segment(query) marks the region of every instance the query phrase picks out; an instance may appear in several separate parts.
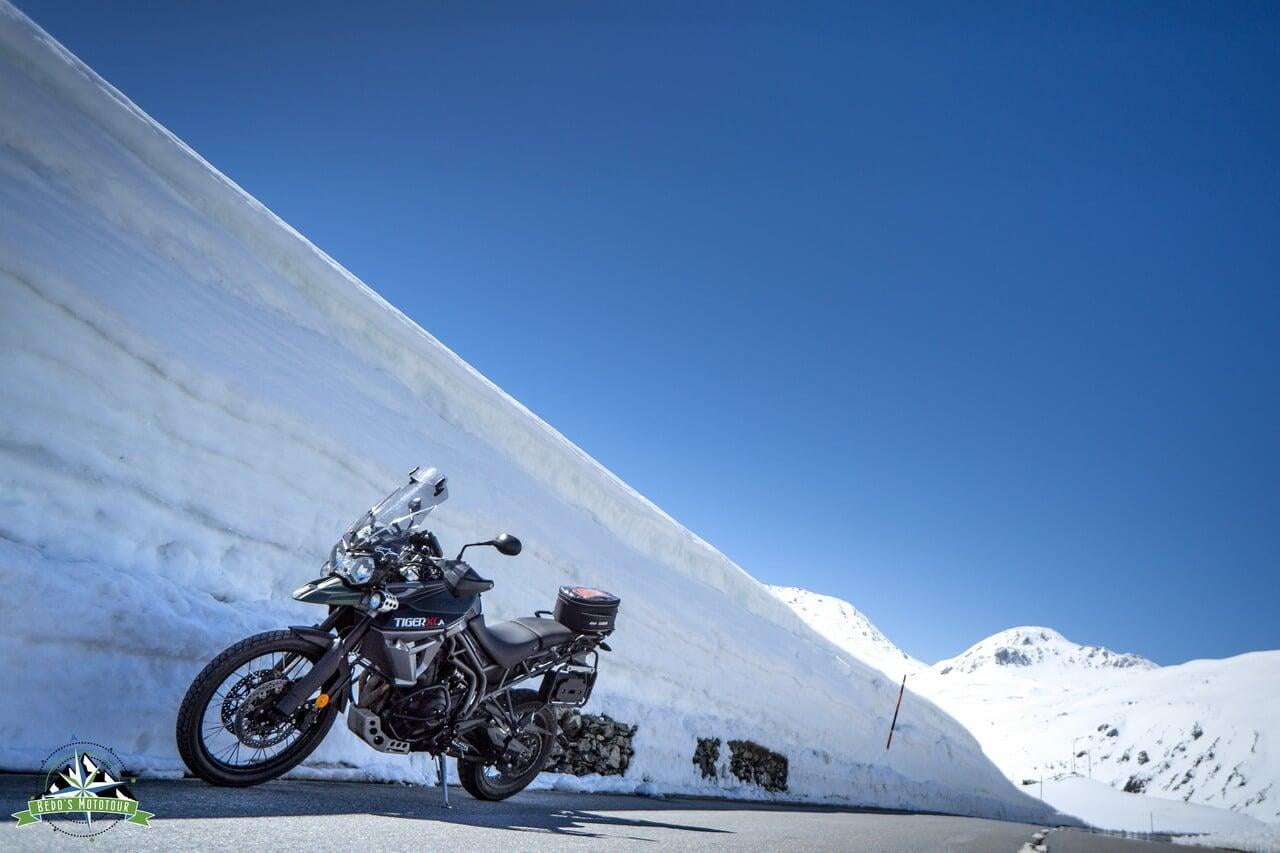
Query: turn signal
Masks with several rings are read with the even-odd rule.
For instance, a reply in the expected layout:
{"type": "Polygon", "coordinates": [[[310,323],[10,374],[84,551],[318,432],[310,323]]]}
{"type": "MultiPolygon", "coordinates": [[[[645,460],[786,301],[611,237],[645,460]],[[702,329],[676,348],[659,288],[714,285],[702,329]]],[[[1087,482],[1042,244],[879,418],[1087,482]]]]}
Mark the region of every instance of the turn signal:
{"type": "Polygon", "coordinates": [[[314,704],[317,709],[324,709],[329,704],[330,698],[327,693],[321,693],[316,699],[314,704]]]}

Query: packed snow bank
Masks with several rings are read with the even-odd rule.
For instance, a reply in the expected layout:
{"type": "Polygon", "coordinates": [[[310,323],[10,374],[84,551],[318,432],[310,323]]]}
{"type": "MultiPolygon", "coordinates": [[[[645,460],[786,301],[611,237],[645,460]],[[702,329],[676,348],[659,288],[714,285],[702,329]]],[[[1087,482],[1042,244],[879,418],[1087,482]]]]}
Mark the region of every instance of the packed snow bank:
{"type": "MultiPolygon", "coordinates": [[[[1098,781],[1080,777],[1069,777],[1056,780],[1045,780],[1043,784],[1043,801],[1064,813],[1073,815],[1098,828],[1135,833],[1155,833],[1177,835],[1227,832],[1251,832],[1263,829],[1267,824],[1248,816],[1219,808],[1139,795],[1118,790],[1098,781]]],[[[1038,782],[1025,789],[1038,797],[1041,787],[1038,782]]]]}
{"type": "Polygon", "coordinates": [[[1191,846],[1201,846],[1250,853],[1277,853],[1280,849],[1280,825],[1270,824],[1251,829],[1226,831],[1200,835],[1181,836],[1173,839],[1175,843],[1191,846]]]}
{"type": "MultiPolygon", "coordinates": [[[[499,585],[487,598],[493,619],[548,606],[559,584],[591,582],[623,597],[614,654],[606,655],[592,708],[640,727],[625,785],[652,790],[731,791],[731,779],[702,780],[691,761],[697,737],[746,738],[788,755],[790,796],[1038,820],[1049,811],[1008,784],[963,727],[927,702],[904,712],[890,754],[882,744],[897,685],[820,638],[735,564],[668,517],[480,375],[185,147],[10,6],[0,8],[0,301],[4,314],[0,424],[0,576],[10,596],[0,658],[0,767],[28,770],[72,736],[102,741],[143,772],[179,772],[172,731],[177,703],[193,675],[217,650],[253,631],[316,620],[318,613],[289,599],[291,589],[313,576],[343,526],[420,463],[448,472],[452,497],[433,520],[445,543],[472,541],[508,529],[527,543],[518,559],[475,556],[499,585]]],[[[434,775],[424,757],[388,758],[364,748],[340,726],[298,774],[428,780],[434,775]]]]}

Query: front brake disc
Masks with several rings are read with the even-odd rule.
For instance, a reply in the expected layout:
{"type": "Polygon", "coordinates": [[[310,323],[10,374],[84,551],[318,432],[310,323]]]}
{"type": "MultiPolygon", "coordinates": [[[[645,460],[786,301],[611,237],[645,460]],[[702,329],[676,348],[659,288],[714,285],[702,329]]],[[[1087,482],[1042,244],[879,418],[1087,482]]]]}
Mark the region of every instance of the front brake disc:
{"type": "Polygon", "coordinates": [[[235,723],[237,715],[240,711],[246,698],[258,687],[269,679],[273,675],[273,670],[262,669],[253,671],[240,679],[229,689],[221,705],[220,714],[223,725],[230,731],[235,731],[235,723]]]}
{"type": "Polygon", "coordinates": [[[255,749],[266,748],[276,745],[288,737],[294,727],[291,719],[273,719],[270,715],[270,708],[287,689],[290,682],[286,679],[275,679],[264,683],[253,689],[245,699],[236,715],[233,731],[242,744],[255,749]]]}

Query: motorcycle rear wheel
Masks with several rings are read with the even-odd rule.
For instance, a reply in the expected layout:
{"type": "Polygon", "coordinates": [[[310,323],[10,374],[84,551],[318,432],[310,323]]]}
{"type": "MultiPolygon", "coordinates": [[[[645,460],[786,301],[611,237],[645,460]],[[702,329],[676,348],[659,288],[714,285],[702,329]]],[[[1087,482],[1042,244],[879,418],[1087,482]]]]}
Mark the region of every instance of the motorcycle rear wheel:
{"type": "Polygon", "coordinates": [[[263,714],[254,715],[253,710],[273,701],[320,658],[324,651],[284,630],[261,633],[240,641],[219,654],[199,674],[189,688],[180,707],[175,728],[179,755],[194,775],[213,785],[240,787],[256,785],[282,775],[304,760],[325,737],[337,716],[337,703],[331,702],[313,715],[302,730],[289,721],[272,724],[263,714]],[[249,753],[242,761],[241,751],[249,753]],[[281,671],[288,661],[288,672],[281,671]]]}
{"type": "Polygon", "coordinates": [[[525,765],[512,771],[501,770],[493,765],[467,758],[459,759],[457,763],[460,783],[467,792],[477,799],[489,801],[501,801],[525,789],[546,765],[555,743],[558,724],[554,711],[540,699],[538,693],[532,690],[512,690],[511,695],[513,709],[518,716],[534,712],[536,723],[548,734],[531,734],[530,739],[537,738],[538,742],[532,759],[525,765]]]}

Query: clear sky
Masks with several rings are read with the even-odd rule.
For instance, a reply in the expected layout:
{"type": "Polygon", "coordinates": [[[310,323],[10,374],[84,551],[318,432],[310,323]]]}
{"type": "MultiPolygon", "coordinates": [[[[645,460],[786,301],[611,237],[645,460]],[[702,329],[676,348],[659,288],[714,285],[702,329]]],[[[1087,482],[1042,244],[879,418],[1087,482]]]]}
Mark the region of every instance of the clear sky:
{"type": "Polygon", "coordinates": [[[1280,645],[1280,4],[1247,3],[774,4],[122,2],[18,0],[19,7],[205,157],[514,396],[758,578],[832,593],[856,604],[909,653],[934,661],[1010,625],[1048,624],[1076,640],[1144,654],[1164,664],[1280,645]]]}

